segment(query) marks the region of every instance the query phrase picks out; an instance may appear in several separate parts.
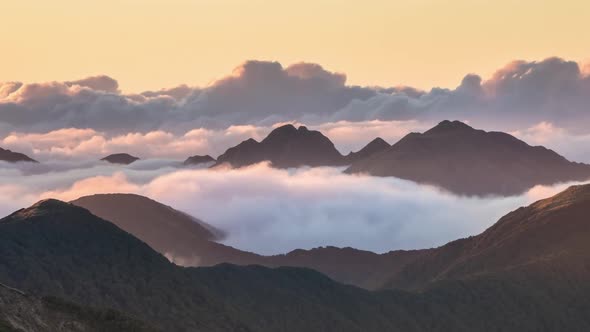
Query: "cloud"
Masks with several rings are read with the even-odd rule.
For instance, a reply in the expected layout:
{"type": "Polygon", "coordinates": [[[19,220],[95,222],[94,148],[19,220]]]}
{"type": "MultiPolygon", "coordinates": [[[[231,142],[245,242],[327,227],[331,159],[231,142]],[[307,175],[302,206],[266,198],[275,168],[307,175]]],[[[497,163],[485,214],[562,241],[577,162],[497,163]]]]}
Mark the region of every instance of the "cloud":
{"type": "MultiPolygon", "coordinates": [[[[251,137],[260,140],[282,123],[278,123],[270,126],[231,126],[221,130],[200,128],[180,134],[161,130],[151,131],[146,133],[134,132],[117,135],[111,135],[88,128],[84,129],[68,128],[42,133],[13,132],[0,139],[0,146],[24,153],[44,162],[54,160],[96,160],[113,153],[125,152],[143,158],[163,158],[183,160],[189,156],[197,154],[202,155],[208,154],[216,157],[227,149],[251,137]]],[[[423,130],[432,125],[413,121],[374,121],[354,122],[343,121],[323,123],[309,128],[320,131],[329,137],[343,154],[358,150],[376,137],[381,137],[393,143],[411,131],[423,130]]]]}
{"type": "Polygon", "coordinates": [[[457,197],[434,188],[392,178],[344,175],[339,168],[323,168],[280,170],[270,168],[264,163],[241,169],[192,170],[178,169],[165,163],[150,165],[149,163],[128,168],[99,164],[92,164],[83,169],[63,169],[41,174],[18,175],[18,169],[0,168],[0,213],[7,214],[19,208],[27,206],[39,199],[51,197],[67,200],[94,193],[132,192],[147,196],[189,213],[221,229],[228,231],[229,236],[224,243],[246,250],[267,254],[283,253],[296,248],[311,248],[325,245],[348,246],[380,252],[396,249],[424,248],[440,245],[457,238],[479,233],[509,211],[565,189],[566,185],[551,187],[535,187],[524,195],[505,198],[473,198],[457,197]]]}
{"type": "Polygon", "coordinates": [[[541,122],[537,124],[525,129],[512,132],[511,134],[527,142],[532,145],[541,145],[546,147],[552,149],[570,160],[578,162],[590,163],[590,134],[585,134],[577,133],[555,125],[549,122],[541,122]]]}
{"type": "Polygon", "coordinates": [[[77,85],[82,87],[86,87],[94,90],[107,92],[114,93],[118,93],[119,89],[118,82],[114,79],[110,77],[103,75],[94,76],[79,80],[75,81],[67,82],[64,83],[68,86],[72,86],[77,85]]]}
{"type": "Polygon", "coordinates": [[[387,121],[415,121],[432,124],[444,119],[467,120],[478,127],[486,125],[513,131],[545,121],[578,133],[588,133],[590,129],[584,125],[590,118],[587,106],[590,102],[590,77],[587,66],[557,58],[549,58],[541,61],[514,61],[499,69],[490,78],[483,78],[475,74],[467,74],[456,89],[433,88],[429,92],[405,86],[389,88],[352,86],[346,84],[346,74],[329,71],[317,64],[299,63],[284,67],[279,62],[249,61],[237,67],[232,74],[213,82],[207,87],[182,86],[137,94],[124,94],[119,91],[117,81],[106,76],[96,76],[76,81],[23,84],[18,82],[0,83],[0,135],[7,135],[11,132],[29,132],[44,133],[65,128],[82,128],[91,129],[109,136],[159,131],[180,135],[197,128],[220,130],[233,126],[269,127],[280,122],[297,122],[312,126],[343,121],[350,122],[387,121]]]}

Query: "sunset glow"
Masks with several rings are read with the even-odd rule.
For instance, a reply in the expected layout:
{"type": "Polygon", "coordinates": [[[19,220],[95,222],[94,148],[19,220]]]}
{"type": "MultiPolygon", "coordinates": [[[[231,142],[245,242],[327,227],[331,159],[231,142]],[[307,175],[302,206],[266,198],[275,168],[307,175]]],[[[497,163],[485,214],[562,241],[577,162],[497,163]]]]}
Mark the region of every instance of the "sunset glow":
{"type": "Polygon", "coordinates": [[[285,65],[302,61],[318,63],[330,70],[346,73],[350,84],[390,86],[405,85],[428,89],[435,86],[453,88],[459,84],[464,74],[472,72],[488,77],[499,67],[515,59],[540,60],[552,54],[583,63],[589,59],[590,45],[582,39],[585,31],[590,31],[590,2],[583,0],[558,1],[554,0],[462,0],[454,1],[432,0],[402,1],[371,0],[360,2],[328,0],[277,1],[245,0],[117,0],[91,1],[67,0],[44,1],[37,0],[1,1],[0,10],[0,42],[2,46],[1,79],[30,82],[61,81],[101,74],[117,78],[123,91],[136,92],[185,84],[203,86],[225,75],[245,60],[251,59],[279,61],[285,65]]]}

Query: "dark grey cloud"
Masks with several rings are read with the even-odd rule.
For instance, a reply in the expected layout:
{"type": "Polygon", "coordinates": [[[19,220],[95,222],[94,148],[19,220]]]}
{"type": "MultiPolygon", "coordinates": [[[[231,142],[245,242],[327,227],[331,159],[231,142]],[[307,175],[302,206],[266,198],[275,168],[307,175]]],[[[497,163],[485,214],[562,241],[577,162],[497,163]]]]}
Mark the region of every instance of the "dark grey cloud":
{"type": "Polygon", "coordinates": [[[508,125],[507,130],[544,121],[552,122],[559,126],[580,131],[589,131],[583,123],[589,119],[590,91],[590,75],[576,63],[558,58],[551,58],[538,62],[515,61],[499,69],[487,80],[475,74],[466,75],[459,86],[454,89],[433,88],[429,92],[403,86],[390,88],[347,86],[345,74],[331,72],[316,64],[300,63],[285,67],[277,62],[249,61],[236,68],[232,74],[204,87],[181,86],[131,95],[122,94],[115,80],[103,75],[76,81],[27,84],[16,82],[0,83],[0,133],[11,131],[47,131],[67,127],[90,128],[109,133],[142,132],[158,129],[179,133],[198,127],[219,128],[242,124],[267,125],[284,121],[299,121],[312,125],[328,121],[405,120],[419,120],[436,121],[450,118],[497,125],[501,128],[508,125]]]}

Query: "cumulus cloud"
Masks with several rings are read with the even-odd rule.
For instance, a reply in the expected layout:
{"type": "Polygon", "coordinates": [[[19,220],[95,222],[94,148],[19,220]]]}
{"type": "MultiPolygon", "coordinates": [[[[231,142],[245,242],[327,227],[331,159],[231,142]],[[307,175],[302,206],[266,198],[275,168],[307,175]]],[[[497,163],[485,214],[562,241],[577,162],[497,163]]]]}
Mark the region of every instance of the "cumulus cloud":
{"type": "Polygon", "coordinates": [[[293,121],[316,125],[326,122],[388,120],[413,120],[434,122],[448,118],[470,120],[474,123],[490,123],[513,130],[544,121],[550,122],[565,128],[588,132],[588,128],[579,123],[589,120],[587,106],[590,102],[590,77],[587,66],[557,58],[551,58],[541,61],[514,61],[499,69],[490,78],[483,78],[475,74],[468,74],[455,89],[432,88],[429,92],[403,86],[391,88],[347,86],[345,74],[332,72],[316,64],[300,63],[285,67],[276,62],[248,61],[236,68],[232,74],[222,78],[205,87],[181,86],[131,95],[121,94],[115,80],[103,75],[75,81],[26,84],[15,82],[0,83],[0,132],[21,131],[45,132],[66,128],[88,128],[112,134],[161,130],[178,134],[197,128],[220,129],[235,125],[269,126],[276,123],[293,121]]]}
{"type": "Polygon", "coordinates": [[[106,92],[115,93],[119,92],[118,82],[114,79],[110,77],[103,75],[95,76],[88,77],[84,79],[64,83],[68,86],[72,86],[77,85],[82,87],[86,87],[94,90],[106,92]]]}
{"type": "Polygon", "coordinates": [[[509,211],[562,190],[566,185],[551,187],[535,187],[523,196],[504,198],[474,198],[456,197],[435,188],[393,178],[379,178],[344,175],[339,168],[323,168],[280,170],[270,168],[264,163],[241,169],[222,169],[180,170],[164,163],[153,165],[138,165],[132,168],[93,164],[83,169],[63,169],[41,174],[21,175],[15,165],[0,167],[0,213],[5,215],[19,208],[27,206],[39,199],[52,197],[67,200],[94,193],[131,192],[147,196],[189,213],[227,232],[229,236],[224,243],[243,249],[265,254],[283,253],[296,248],[309,248],[326,245],[348,246],[380,252],[396,249],[422,248],[436,246],[457,238],[479,233],[509,211]]]}
{"type": "Polygon", "coordinates": [[[555,125],[549,122],[541,122],[528,128],[512,132],[511,134],[527,142],[532,145],[542,145],[555,151],[572,161],[590,163],[590,134],[578,133],[555,125]]]}

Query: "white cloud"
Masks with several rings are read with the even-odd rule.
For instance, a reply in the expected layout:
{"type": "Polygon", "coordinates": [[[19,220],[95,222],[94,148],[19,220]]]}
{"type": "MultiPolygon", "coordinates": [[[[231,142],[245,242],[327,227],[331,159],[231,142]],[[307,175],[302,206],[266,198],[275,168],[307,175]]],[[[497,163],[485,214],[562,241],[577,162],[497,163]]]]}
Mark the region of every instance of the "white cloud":
{"type": "MultiPolygon", "coordinates": [[[[227,149],[251,137],[260,140],[281,123],[268,126],[254,126],[250,125],[234,126],[219,130],[202,128],[194,129],[182,134],[177,134],[160,130],[144,133],[134,132],[117,135],[110,135],[90,129],[82,129],[68,128],[42,133],[13,132],[0,139],[0,146],[24,153],[43,162],[54,160],[96,160],[112,153],[126,152],[141,158],[167,158],[183,160],[192,155],[203,155],[208,154],[216,157],[227,149]]],[[[340,151],[345,154],[352,150],[356,151],[378,136],[393,143],[411,131],[423,130],[431,125],[414,121],[373,121],[354,122],[342,121],[325,123],[310,127],[322,132],[332,140],[340,151]]]]}
{"type": "Polygon", "coordinates": [[[67,200],[94,193],[131,192],[142,194],[189,213],[217,227],[228,231],[229,235],[225,243],[243,249],[266,254],[284,253],[296,248],[309,248],[326,245],[348,246],[380,252],[396,249],[422,248],[436,246],[458,238],[479,233],[509,211],[564,189],[566,185],[551,187],[535,187],[524,195],[505,198],[475,198],[457,197],[434,188],[396,179],[346,175],[336,168],[322,168],[279,170],[260,164],[241,169],[191,170],[179,170],[163,162],[126,168],[96,164],[83,169],[65,169],[41,174],[19,175],[18,170],[0,167],[0,213],[5,215],[19,208],[27,206],[39,199],[51,197],[67,200]]]}
{"type": "Polygon", "coordinates": [[[551,149],[562,155],[572,161],[590,163],[590,134],[582,133],[577,133],[557,126],[549,122],[544,121],[525,129],[512,132],[511,134],[523,140],[532,145],[541,145],[551,149]]]}

